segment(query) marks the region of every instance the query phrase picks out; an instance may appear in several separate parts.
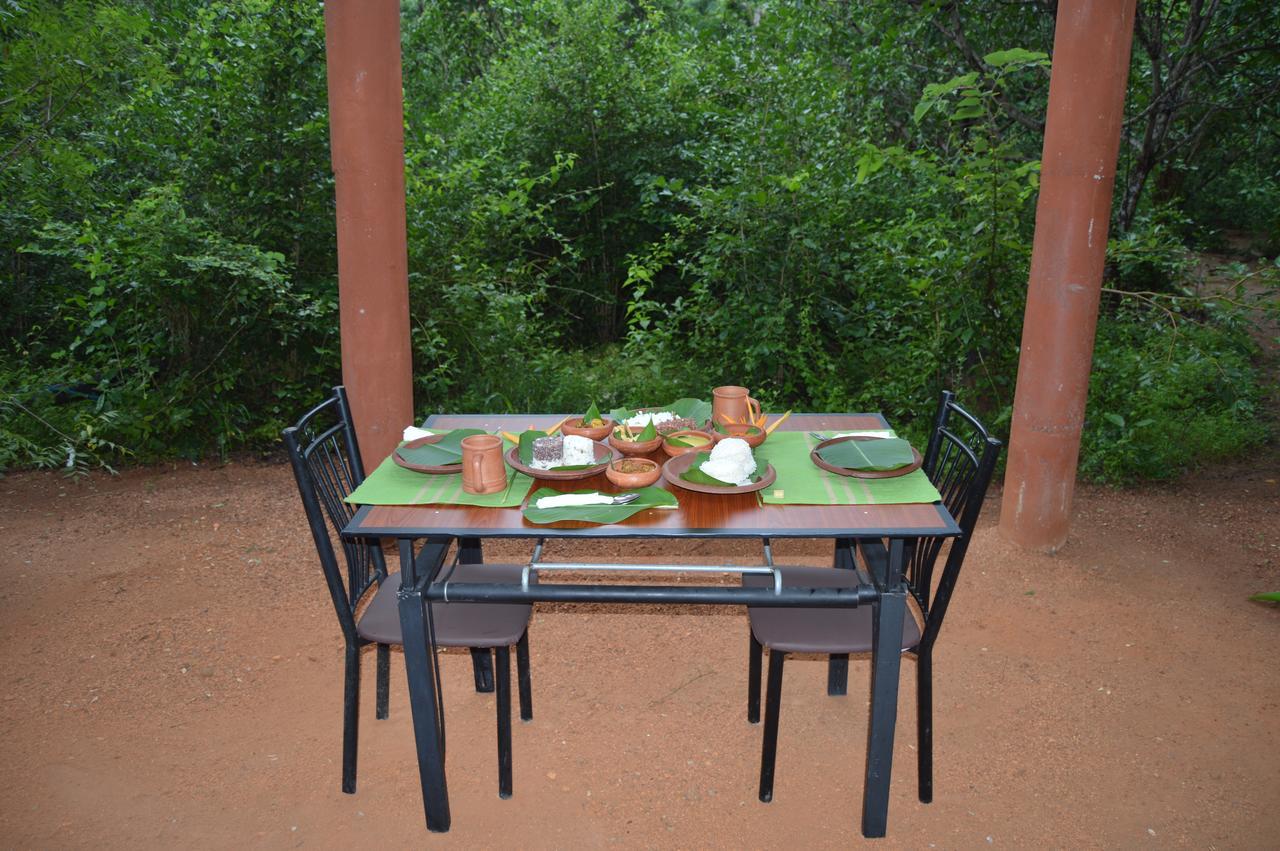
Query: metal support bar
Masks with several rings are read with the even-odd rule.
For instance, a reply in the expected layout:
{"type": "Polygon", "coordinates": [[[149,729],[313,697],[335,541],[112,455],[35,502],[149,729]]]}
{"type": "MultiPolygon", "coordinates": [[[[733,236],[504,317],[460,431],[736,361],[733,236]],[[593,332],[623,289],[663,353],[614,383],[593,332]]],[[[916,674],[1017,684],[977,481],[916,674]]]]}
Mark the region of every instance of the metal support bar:
{"type": "MultiPolygon", "coordinates": [[[[521,578],[521,590],[529,590],[531,573],[550,570],[588,571],[649,572],[728,573],[741,574],[772,574],[774,581],[774,593],[782,593],[782,576],[780,571],[772,565],[772,557],[769,553],[767,565],[739,565],[655,564],[609,563],[545,562],[537,561],[536,557],[539,553],[535,550],[535,558],[523,568],[521,578]]],[[[445,601],[449,600],[446,588],[445,601]]]]}
{"type": "Polygon", "coordinates": [[[514,584],[446,582],[433,585],[422,592],[428,599],[450,602],[527,604],[534,602],[739,605],[778,608],[850,608],[874,602],[880,596],[874,587],[863,585],[850,588],[815,588],[787,587],[782,589],[711,586],[532,584],[526,588],[514,584]]]}

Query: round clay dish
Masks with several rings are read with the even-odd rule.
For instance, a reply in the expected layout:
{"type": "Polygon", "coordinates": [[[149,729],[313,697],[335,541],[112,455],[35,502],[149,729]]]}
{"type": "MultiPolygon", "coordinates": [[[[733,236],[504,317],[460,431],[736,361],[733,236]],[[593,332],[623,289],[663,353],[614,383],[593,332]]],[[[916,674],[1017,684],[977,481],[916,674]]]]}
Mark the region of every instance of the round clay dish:
{"type": "Polygon", "coordinates": [[[877,479],[899,477],[918,470],[922,465],[922,457],[916,449],[912,446],[913,462],[897,469],[882,471],[862,471],[839,467],[828,463],[818,455],[818,450],[827,446],[851,440],[866,441],[887,439],[886,438],[864,435],[854,435],[825,440],[817,444],[810,454],[812,462],[820,468],[840,475],[868,479],[877,479]]]}
{"type": "Polygon", "coordinates": [[[400,454],[402,449],[411,449],[439,442],[446,435],[442,434],[432,434],[405,443],[394,451],[392,457],[396,464],[406,469],[417,472],[431,474],[449,474],[461,472],[463,466],[461,462],[444,465],[429,465],[417,464],[400,454]]]}
{"type": "Polygon", "coordinates": [[[654,484],[661,476],[661,470],[657,462],[648,459],[638,458],[623,458],[612,462],[606,469],[605,474],[609,481],[618,486],[626,489],[645,487],[654,484]],[[642,472],[621,472],[615,468],[620,464],[644,464],[647,469],[642,472]]]}
{"type": "Polygon", "coordinates": [[[762,428],[741,424],[718,425],[712,434],[713,438],[717,443],[727,437],[736,437],[744,440],[752,448],[758,447],[765,441],[767,434],[762,428]]]}
{"type": "Polygon", "coordinates": [[[646,455],[657,449],[664,439],[660,435],[650,440],[641,442],[621,440],[614,434],[610,434],[609,445],[625,455],[646,455]]]}
{"type": "Polygon", "coordinates": [[[690,482],[679,477],[694,463],[698,456],[692,452],[670,458],[662,468],[662,476],[668,482],[683,489],[708,494],[735,494],[748,493],[762,490],[776,482],[776,472],[772,466],[768,465],[758,481],[746,485],[731,487],[721,487],[690,482]]]}
{"type": "Polygon", "coordinates": [[[716,442],[712,434],[699,430],[690,429],[677,431],[667,435],[663,436],[662,449],[669,457],[674,457],[691,452],[702,450],[709,450],[716,442]],[[674,446],[669,443],[670,438],[688,437],[703,437],[707,442],[697,446],[674,446]]]}
{"type": "Polygon", "coordinates": [[[543,470],[524,465],[519,459],[519,446],[513,446],[507,453],[505,457],[506,462],[513,468],[533,478],[541,480],[555,480],[564,481],[584,479],[599,474],[605,470],[613,456],[613,452],[605,445],[597,441],[594,446],[596,464],[577,470],[543,470]]]}
{"type": "Polygon", "coordinates": [[[565,435],[573,435],[585,437],[594,441],[601,441],[609,436],[616,425],[611,419],[603,418],[605,424],[601,426],[589,427],[578,425],[583,419],[579,419],[567,421],[561,425],[560,432],[565,435]]]}

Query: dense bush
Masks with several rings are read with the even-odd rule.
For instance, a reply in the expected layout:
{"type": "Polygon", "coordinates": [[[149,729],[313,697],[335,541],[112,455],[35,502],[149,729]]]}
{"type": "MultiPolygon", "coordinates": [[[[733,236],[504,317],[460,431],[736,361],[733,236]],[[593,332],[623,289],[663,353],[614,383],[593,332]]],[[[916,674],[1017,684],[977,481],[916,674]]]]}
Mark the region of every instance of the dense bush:
{"type": "MultiPolygon", "coordinates": [[[[969,19],[971,44],[987,57],[977,72],[934,22],[935,9],[871,0],[846,5],[535,0],[507,3],[404,3],[403,29],[409,258],[416,396],[419,410],[578,410],[592,399],[606,407],[701,393],[724,382],[747,383],[773,408],[880,409],[909,430],[921,428],[939,389],[953,386],[995,423],[1007,423],[1016,371],[1038,175],[1039,136],[1028,117],[1044,114],[1046,56],[1051,31],[1041,10],[1010,7],[969,19]]],[[[0,323],[9,357],[0,368],[0,466],[70,466],[271,444],[282,425],[338,377],[332,182],[328,164],[322,7],[311,2],[73,2],[0,7],[0,158],[0,323]]],[[[1167,474],[1202,459],[1235,454],[1260,439],[1258,374],[1237,318],[1187,296],[1184,240],[1233,208],[1167,198],[1141,206],[1132,228],[1113,239],[1081,470],[1108,481],[1167,474]],[[1184,313],[1176,334],[1164,322],[1174,308],[1184,313]]],[[[1263,167],[1246,156],[1224,173],[1239,183],[1263,167]]],[[[1230,138],[1265,140],[1266,112],[1230,138]]]]}

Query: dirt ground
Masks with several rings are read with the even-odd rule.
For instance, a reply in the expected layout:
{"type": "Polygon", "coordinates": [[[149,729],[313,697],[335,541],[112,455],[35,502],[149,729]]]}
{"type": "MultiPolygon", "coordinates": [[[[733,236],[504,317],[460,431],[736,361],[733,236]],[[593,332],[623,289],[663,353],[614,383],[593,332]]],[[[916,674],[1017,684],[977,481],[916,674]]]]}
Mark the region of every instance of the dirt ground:
{"type": "MultiPolygon", "coordinates": [[[[824,664],[800,661],[787,667],[774,803],[755,800],[761,731],[745,721],[747,623],[741,611],[537,608],[531,628],[535,719],[514,729],[515,797],[498,800],[492,698],[472,691],[469,657],[451,653],[444,661],[453,831],[437,836],[424,830],[401,657],[393,657],[392,717],[374,720],[372,655],[365,656],[358,793],[339,793],[342,644],[289,471],[279,463],[241,462],[226,465],[149,468],[72,483],[52,473],[0,478],[0,650],[3,660],[0,756],[9,778],[0,799],[0,844],[7,847],[532,847],[831,847],[857,844],[866,718],[867,665],[853,664],[849,698],[826,697],[824,664]]],[[[1251,593],[1280,587],[1280,464],[1206,472],[1179,484],[1130,492],[1085,488],[1078,492],[1072,538],[1056,557],[1018,551],[997,535],[998,494],[991,497],[936,652],[936,802],[915,800],[913,663],[905,660],[888,838],[882,848],[1274,848],[1280,832],[1279,610],[1247,600],[1251,593]]],[[[560,544],[549,557],[642,558],[660,546],[560,544]]],[[[746,544],[691,542],[662,551],[663,558],[756,557],[746,544]]],[[[778,545],[786,561],[826,563],[829,542],[778,545]]],[[[528,550],[508,545],[492,554],[521,558],[528,550]]]]}

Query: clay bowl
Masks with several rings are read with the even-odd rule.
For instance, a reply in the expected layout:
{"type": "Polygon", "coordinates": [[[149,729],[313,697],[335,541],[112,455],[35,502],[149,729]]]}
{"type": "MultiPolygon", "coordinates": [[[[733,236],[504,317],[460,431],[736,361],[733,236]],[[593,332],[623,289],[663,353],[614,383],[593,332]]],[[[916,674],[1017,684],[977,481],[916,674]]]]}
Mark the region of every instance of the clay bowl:
{"type": "Polygon", "coordinates": [[[605,424],[601,426],[589,427],[580,425],[582,418],[568,420],[560,426],[560,432],[565,435],[573,435],[585,437],[594,441],[601,441],[610,435],[616,426],[615,422],[607,418],[603,418],[605,424]]]}
{"type": "Polygon", "coordinates": [[[657,462],[642,458],[622,458],[611,463],[605,471],[608,480],[619,487],[627,489],[645,487],[653,484],[661,477],[661,469],[657,462]],[[646,469],[640,472],[623,472],[616,469],[618,464],[636,465],[643,464],[646,469]]]}
{"type": "Polygon", "coordinates": [[[767,436],[766,432],[760,428],[746,424],[723,424],[718,426],[713,434],[713,438],[717,443],[727,437],[736,437],[745,440],[751,448],[756,448],[764,442],[767,436]]]}
{"type": "Polygon", "coordinates": [[[668,456],[673,457],[687,453],[702,450],[708,450],[715,444],[715,439],[711,433],[699,430],[689,429],[674,432],[663,437],[662,449],[668,456]],[[696,446],[675,446],[668,442],[672,438],[679,438],[682,437],[700,437],[705,439],[706,443],[696,446]]]}
{"type": "Polygon", "coordinates": [[[639,442],[620,439],[616,434],[610,434],[609,445],[623,454],[631,456],[640,455],[646,455],[657,449],[663,441],[663,437],[660,435],[650,440],[639,442]]]}

